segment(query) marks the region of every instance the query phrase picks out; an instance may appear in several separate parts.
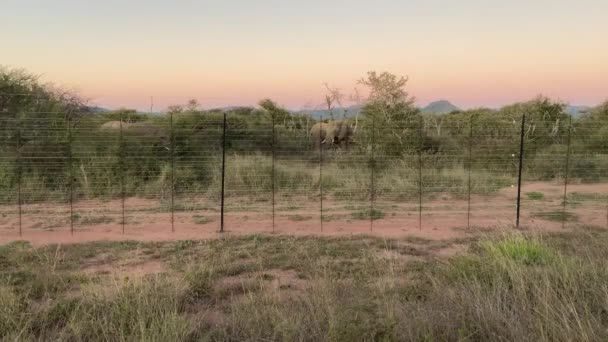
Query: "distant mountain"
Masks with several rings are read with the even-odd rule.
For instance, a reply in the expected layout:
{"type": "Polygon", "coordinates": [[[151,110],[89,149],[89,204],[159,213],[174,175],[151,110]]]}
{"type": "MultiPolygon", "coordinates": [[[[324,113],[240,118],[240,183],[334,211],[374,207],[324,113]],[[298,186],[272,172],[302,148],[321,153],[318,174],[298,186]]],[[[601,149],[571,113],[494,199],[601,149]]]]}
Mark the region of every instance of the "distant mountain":
{"type": "Polygon", "coordinates": [[[567,107],[566,105],[565,112],[568,114],[574,117],[577,117],[581,115],[591,109],[591,107],[585,106],[578,106],[568,105],[567,107]]]}
{"type": "Polygon", "coordinates": [[[362,106],[356,105],[355,106],[336,108],[334,108],[332,112],[328,110],[322,109],[302,110],[291,112],[297,114],[306,114],[310,115],[313,119],[330,119],[333,114],[333,118],[338,119],[342,118],[345,116],[348,118],[354,117],[361,112],[362,106]]]}
{"type": "Polygon", "coordinates": [[[218,111],[222,112],[239,111],[253,111],[254,109],[253,107],[249,106],[226,106],[224,107],[212,108],[208,110],[211,111],[218,111]]]}
{"type": "Polygon", "coordinates": [[[427,107],[422,108],[422,112],[424,113],[437,114],[446,114],[450,113],[454,111],[460,111],[460,108],[457,107],[448,101],[446,100],[440,100],[431,103],[426,106],[427,107]]]}
{"type": "Polygon", "coordinates": [[[109,109],[97,106],[89,106],[91,107],[87,107],[88,111],[92,113],[105,113],[110,111],[109,109]]]}

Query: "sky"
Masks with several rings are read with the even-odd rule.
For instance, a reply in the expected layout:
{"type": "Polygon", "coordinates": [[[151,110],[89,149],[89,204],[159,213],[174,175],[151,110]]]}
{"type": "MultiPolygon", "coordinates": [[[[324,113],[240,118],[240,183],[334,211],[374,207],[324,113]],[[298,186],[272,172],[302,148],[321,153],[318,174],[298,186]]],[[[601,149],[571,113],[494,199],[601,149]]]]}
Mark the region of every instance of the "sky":
{"type": "Polygon", "coordinates": [[[348,95],[369,70],[384,71],[409,77],[407,89],[419,105],[445,98],[461,108],[494,107],[529,99],[541,94],[575,105],[594,105],[608,99],[608,1],[604,0],[442,0],[374,0],[324,0],[288,1],[282,0],[164,1],[0,0],[0,65],[22,68],[41,75],[42,79],[78,91],[93,103],[108,108],[124,107],[159,110],[195,97],[204,108],[256,104],[261,98],[270,98],[289,108],[319,108],[323,102],[326,83],[348,95]]]}

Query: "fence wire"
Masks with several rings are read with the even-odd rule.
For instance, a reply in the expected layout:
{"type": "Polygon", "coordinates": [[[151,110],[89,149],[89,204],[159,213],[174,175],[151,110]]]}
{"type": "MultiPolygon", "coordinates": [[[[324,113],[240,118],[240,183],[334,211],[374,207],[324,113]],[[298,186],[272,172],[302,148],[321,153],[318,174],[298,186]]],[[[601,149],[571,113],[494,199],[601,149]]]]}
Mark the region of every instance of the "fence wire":
{"type": "Polygon", "coordinates": [[[288,122],[272,115],[251,118],[231,113],[207,113],[169,114],[134,122],[122,117],[112,122],[102,115],[65,113],[56,111],[41,110],[32,112],[2,113],[0,130],[5,142],[0,148],[0,228],[7,234],[24,234],[35,231],[79,231],[99,229],[124,234],[186,230],[193,233],[214,231],[257,232],[348,232],[434,230],[500,226],[588,225],[608,227],[608,146],[593,145],[591,139],[601,133],[601,127],[578,126],[571,118],[548,126],[532,117],[516,119],[490,127],[483,117],[473,116],[458,123],[444,124],[427,120],[382,124],[373,119],[354,133],[354,144],[336,143],[312,134],[313,119],[288,122]]]}

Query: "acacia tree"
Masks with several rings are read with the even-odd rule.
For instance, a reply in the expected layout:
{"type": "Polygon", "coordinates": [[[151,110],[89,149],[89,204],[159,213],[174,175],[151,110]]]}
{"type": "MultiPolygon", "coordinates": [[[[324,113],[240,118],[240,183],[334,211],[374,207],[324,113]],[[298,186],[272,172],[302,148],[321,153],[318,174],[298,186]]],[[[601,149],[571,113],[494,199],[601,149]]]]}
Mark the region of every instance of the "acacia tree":
{"type": "Polygon", "coordinates": [[[421,124],[421,116],[419,111],[414,105],[414,100],[405,89],[408,79],[407,77],[399,76],[386,72],[379,74],[374,71],[370,71],[365,78],[360,79],[358,83],[367,88],[369,94],[362,107],[362,123],[364,130],[361,135],[361,139],[368,147],[371,143],[371,126],[376,128],[375,140],[379,148],[386,153],[396,155],[404,154],[420,147],[419,131],[421,124]]]}
{"type": "Polygon", "coordinates": [[[336,104],[339,108],[343,109],[342,118],[346,120],[347,109],[343,107],[343,101],[345,96],[339,88],[329,86],[326,82],[324,85],[327,91],[325,98],[325,103],[330,116],[330,119],[335,120],[334,113],[335,108],[336,110],[336,104]]]}
{"type": "Polygon", "coordinates": [[[589,110],[581,116],[576,125],[574,134],[575,140],[579,146],[578,148],[589,153],[607,153],[608,149],[608,100],[602,104],[589,110]]]}
{"type": "Polygon", "coordinates": [[[259,102],[259,105],[265,113],[270,122],[274,117],[274,122],[277,124],[281,124],[286,127],[288,126],[288,121],[290,118],[290,113],[285,109],[278,106],[275,102],[270,99],[264,99],[259,102]]]}
{"type": "Polygon", "coordinates": [[[568,126],[568,115],[564,112],[565,104],[553,101],[545,96],[540,96],[530,101],[510,105],[503,107],[500,111],[501,117],[519,123],[521,119],[522,114],[526,114],[526,124],[524,132],[526,141],[526,149],[530,152],[546,147],[550,145],[563,144],[567,136],[568,126]]]}
{"type": "Polygon", "coordinates": [[[57,188],[63,187],[67,168],[63,160],[67,154],[68,138],[68,125],[77,126],[79,122],[89,111],[85,101],[78,95],[73,92],[48,84],[42,83],[37,75],[32,74],[22,69],[11,69],[0,66],[0,136],[4,142],[0,147],[0,157],[9,160],[16,157],[17,153],[28,160],[21,168],[23,173],[34,173],[43,178],[47,185],[57,188]]]}

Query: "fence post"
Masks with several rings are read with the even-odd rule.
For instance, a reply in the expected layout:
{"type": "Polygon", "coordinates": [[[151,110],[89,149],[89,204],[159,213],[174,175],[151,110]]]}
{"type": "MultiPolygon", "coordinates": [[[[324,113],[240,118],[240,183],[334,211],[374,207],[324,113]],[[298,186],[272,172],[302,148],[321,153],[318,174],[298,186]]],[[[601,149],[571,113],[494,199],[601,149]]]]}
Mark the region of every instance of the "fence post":
{"type": "Polygon", "coordinates": [[[120,179],[122,216],[122,233],[124,236],[125,230],[126,221],[125,210],[125,180],[124,176],[125,168],[124,154],[123,131],[123,111],[120,111],[120,122],[119,145],[119,165],[120,179]]]}
{"type": "Polygon", "coordinates": [[[562,228],[566,227],[565,226],[566,217],[567,195],[567,189],[569,177],[569,167],[571,148],[571,142],[572,120],[572,115],[569,116],[569,121],[567,141],[567,151],[565,165],[564,195],[563,198],[563,213],[562,228]]]}
{"type": "Polygon", "coordinates": [[[419,229],[422,230],[422,196],[423,194],[422,163],[423,135],[424,120],[421,116],[420,120],[419,133],[418,161],[419,171],[419,229]]]}
{"type": "Polygon", "coordinates": [[[468,196],[467,200],[468,204],[467,211],[467,228],[470,228],[471,208],[471,185],[472,163],[472,150],[473,128],[473,115],[471,115],[470,120],[470,125],[468,147],[468,196]]]}
{"type": "MultiPolygon", "coordinates": [[[[319,138],[318,144],[319,142],[319,178],[320,200],[320,227],[322,233],[323,231],[323,185],[322,181],[323,151],[321,131],[320,129],[318,140],[319,138]]],[[[320,123],[324,122],[323,121],[323,115],[321,115],[320,118],[320,123]]]]}
{"type": "Polygon", "coordinates": [[[309,124],[310,118],[307,114],[306,121],[306,131],[305,133],[308,145],[309,147],[310,145],[310,135],[309,124]]]}
{"type": "Polygon", "coordinates": [[[225,194],[225,172],[226,138],[226,131],[227,121],[226,114],[224,111],[223,116],[222,141],[222,156],[221,179],[221,206],[220,229],[220,233],[224,233],[224,216],[225,194]]]}
{"type": "Polygon", "coordinates": [[[170,177],[171,185],[171,229],[172,233],[175,232],[174,221],[174,193],[175,181],[174,177],[175,171],[174,159],[175,141],[174,137],[173,118],[173,113],[171,110],[170,115],[170,151],[171,173],[171,179],[170,177]]]}
{"type": "Polygon", "coordinates": [[[271,143],[272,163],[271,175],[272,191],[272,232],[275,233],[275,116],[272,112],[272,139],[271,143]]]}
{"type": "Polygon", "coordinates": [[[73,172],[72,141],[72,113],[68,113],[67,121],[68,129],[68,162],[69,174],[68,172],[69,180],[69,191],[70,213],[70,234],[73,235],[74,231],[74,225],[73,202],[73,179],[74,177],[73,172]]]}
{"type": "Polygon", "coordinates": [[[20,115],[16,113],[17,123],[17,139],[16,148],[17,156],[16,154],[17,174],[17,193],[18,209],[19,231],[19,236],[22,237],[22,200],[21,196],[22,178],[21,152],[21,120],[20,115]]]}
{"type": "Polygon", "coordinates": [[[517,199],[516,222],[516,228],[519,228],[520,224],[521,195],[522,177],[523,166],[524,154],[524,146],[525,124],[525,113],[522,114],[520,137],[520,147],[519,156],[518,179],[517,199]]]}
{"type": "Polygon", "coordinates": [[[370,178],[371,176],[370,183],[370,232],[373,231],[374,211],[375,187],[375,153],[374,155],[375,149],[375,116],[372,116],[372,137],[370,165],[371,171],[370,178]]]}

